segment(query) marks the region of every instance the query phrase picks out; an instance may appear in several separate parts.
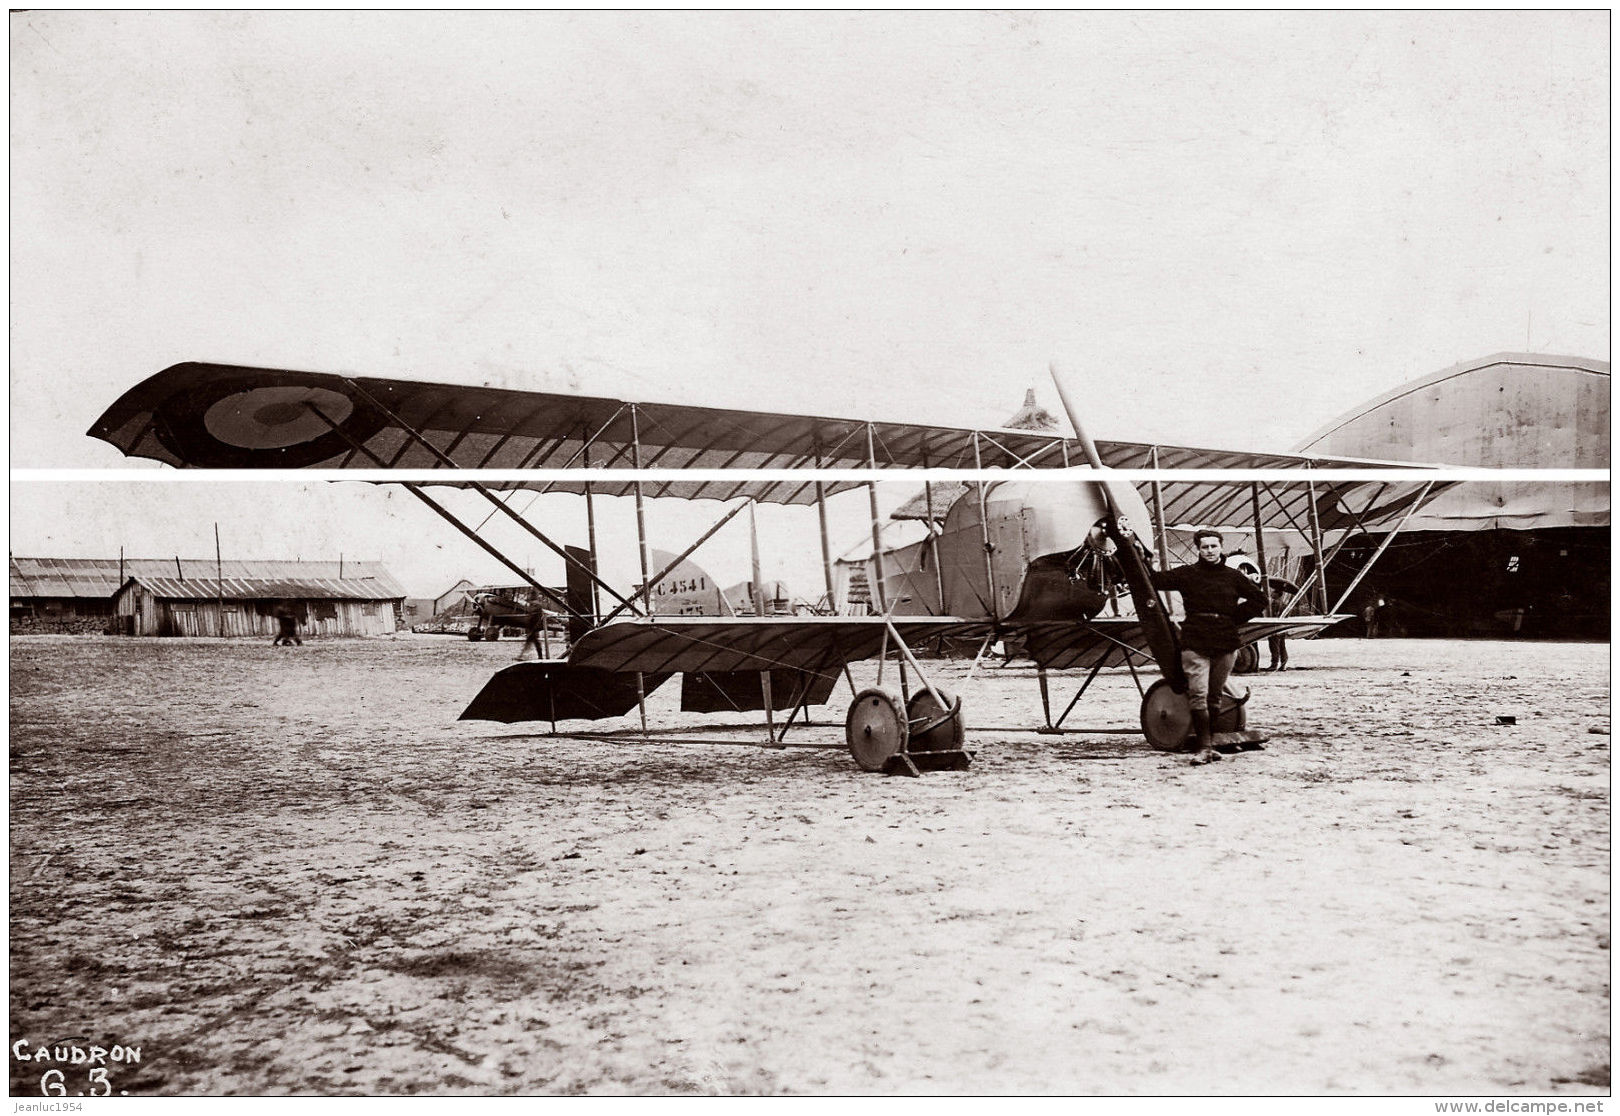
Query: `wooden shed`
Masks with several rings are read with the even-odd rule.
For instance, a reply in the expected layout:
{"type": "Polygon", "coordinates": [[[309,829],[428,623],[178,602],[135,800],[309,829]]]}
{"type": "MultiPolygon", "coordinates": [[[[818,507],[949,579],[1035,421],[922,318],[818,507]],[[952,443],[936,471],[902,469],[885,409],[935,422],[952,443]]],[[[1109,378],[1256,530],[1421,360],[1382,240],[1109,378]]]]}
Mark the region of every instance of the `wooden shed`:
{"type": "Polygon", "coordinates": [[[212,636],[273,638],[278,629],[277,609],[290,606],[300,618],[299,632],[303,638],[384,635],[397,631],[397,609],[405,594],[391,578],[383,576],[174,578],[142,575],[130,577],[113,597],[114,628],[122,634],[152,636],[212,636]]]}

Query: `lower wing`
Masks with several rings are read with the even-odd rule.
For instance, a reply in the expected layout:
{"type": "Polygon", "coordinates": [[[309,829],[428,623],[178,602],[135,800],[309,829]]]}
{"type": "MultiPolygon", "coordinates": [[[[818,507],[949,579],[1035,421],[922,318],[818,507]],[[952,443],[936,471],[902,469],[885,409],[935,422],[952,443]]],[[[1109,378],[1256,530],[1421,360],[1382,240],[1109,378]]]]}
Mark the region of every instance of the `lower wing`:
{"type": "MultiPolygon", "coordinates": [[[[627,619],[592,630],[575,642],[566,661],[517,663],[495,674],[460,718],[510,722],[621,716],[676,673],[685,675],[681,708],[690,712],[765,709],[768,675],[770,704],[778,709],[825,702],[843,666],[881,654],[894,632],[910,646],[938,639],[984,640],[994,635],[1008,641],[1014,657],[1031,659],[1040,667],[1060,670],[1152,661],[1139,623],[1133,618],[1101,618],[1085,622],[1056,621],[1002,625],[951,618],[816,617],[774,618],[627,619]]],[[[1278,635],[1313,635],[1345,616],[1254,619],[1240,627],[1244,645],[1278,635]]]]}

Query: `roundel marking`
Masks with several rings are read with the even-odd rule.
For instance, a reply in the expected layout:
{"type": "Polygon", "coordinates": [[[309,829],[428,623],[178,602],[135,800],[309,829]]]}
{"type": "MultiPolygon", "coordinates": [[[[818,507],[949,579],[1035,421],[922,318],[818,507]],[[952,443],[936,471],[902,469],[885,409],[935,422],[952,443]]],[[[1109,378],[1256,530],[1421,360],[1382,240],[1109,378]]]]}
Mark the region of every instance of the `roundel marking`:
{"type": "Polygon", "coordinates": [[[215,439],[226,445],[249,450],[281,449],[314,441],[331,432],[332,424],[342,424],[354,412],[354,404],[348,396],[324,388],[302,385],[255,386],[223,396],[208,407],[203,416],[204,429],[215,439]]]}

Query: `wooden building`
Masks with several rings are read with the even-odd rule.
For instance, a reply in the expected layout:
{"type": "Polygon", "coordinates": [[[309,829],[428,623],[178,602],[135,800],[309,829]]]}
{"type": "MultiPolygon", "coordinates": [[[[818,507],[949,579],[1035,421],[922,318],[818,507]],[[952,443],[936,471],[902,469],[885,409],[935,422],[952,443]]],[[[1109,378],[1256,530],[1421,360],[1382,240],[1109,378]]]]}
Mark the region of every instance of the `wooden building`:
{"type": "Polygon", "coordinates": [[[112,613],[112,597],[120,585],[119,560],[30,558],[11,557],[9,561],[10,621],[13,633],[46,632],[103,632],[109,627],[112,613]]]}
{"type": "Polygon", "coordinates": [[[210,636],[274,638],[279,626],[276,610],[290,607],[300,620],[300,638],[383,635],[397,631],[396,610],[404,595],[397,585],[377,577],[298,578],[235,577],[178,579],[169,577],[132,576],[113,597],[114,629],[122,634],[150,636],[210,636]]]}
{"type": "Polygon", "coordinates": [[[401,625],[410,629],[420,623],[429,622],[435,617],[458,608],[469,600],[469,594],[478,589],[470,579],[463,578],[438,596],[431,598],[404,598],[401,609],[401,625]]]}
{"type": "Polygon", "coordinates": [[[144,581],[153,600],[150,616],[156,626],[158,601],[180,601],[180,607],[164,612],[171,618],[164,630],[142,629],[141,634],[263,634],[276,626],[247,621],[243,608],[257,615],[260,601],[303,601],[311,634],[384,634],[395,630],[397,607],[405,591],[379,562],[336,561],[157,559],[64,559],[10,558],[11,629],[13,633],[135,631],[137,610],[131,605],[117,618],[117,601],[132,580],[144,581]],[[213,601],[199,621],[196,601],[213,601]],[[220,596],[224,597],[226,623],[221,624],[220,596]],[[377,616],[369,615],[365,603],[377,604],[377,616]],[[340,606],[335,602],[360,602],[353,606],[340,606]]]}

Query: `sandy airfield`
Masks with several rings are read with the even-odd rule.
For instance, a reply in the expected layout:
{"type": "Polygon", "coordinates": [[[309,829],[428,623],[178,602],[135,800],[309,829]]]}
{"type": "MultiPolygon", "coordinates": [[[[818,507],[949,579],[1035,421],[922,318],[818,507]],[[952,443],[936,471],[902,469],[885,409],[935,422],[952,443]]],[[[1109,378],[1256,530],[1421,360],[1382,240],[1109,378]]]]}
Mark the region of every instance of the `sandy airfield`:
{"type": "MultiPolygon", "coordinates": [[[[11,640],[11,1042],[140,1046],[140,1063],[107,1067],[113,1094],[1078,1092],[1608,1093],[1609,649],[1606,645],[1329,641],[1293,645],[1298,671],[1255,677],[1252,724],[1274,734],[1270,748],[1195,770],[1133,738],[1092,733],[1055,738],[980,729],[974,768],[915,780],[861,774],[842,751],[547,741],[520,727],[456,722],[455,714],[516,647],[424,638],[316,643],[285,650],[258,643],[36,636],[11,640]]],[[[1034,724],[1040,708],[1030,671],[995,671],[966,689],[969,725],[1034,724]]],[[[1129,676],[1103,677],[1074,716],[1079,726],[1128,726],[1138,705],[1129,676]]],[[[11,1060],[12,1094],[38,1095],[43,1064],[11,1060]]],[[[669,722],[677,688],[655,695],[655,722],[669,722]]],[[[67,1095],[87,1089],[84,1067],[66,1066],[67,1095]]],[[[838,741],[842,728],[818,727],[803,739],[838,741]]]]}

